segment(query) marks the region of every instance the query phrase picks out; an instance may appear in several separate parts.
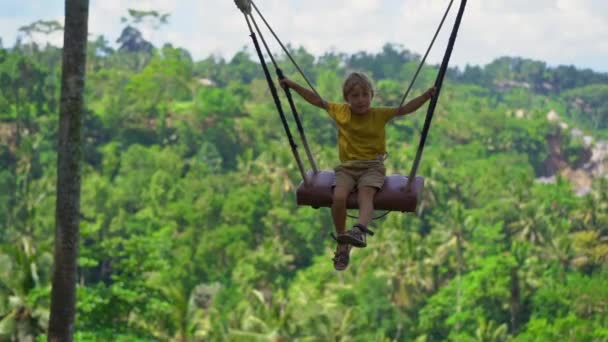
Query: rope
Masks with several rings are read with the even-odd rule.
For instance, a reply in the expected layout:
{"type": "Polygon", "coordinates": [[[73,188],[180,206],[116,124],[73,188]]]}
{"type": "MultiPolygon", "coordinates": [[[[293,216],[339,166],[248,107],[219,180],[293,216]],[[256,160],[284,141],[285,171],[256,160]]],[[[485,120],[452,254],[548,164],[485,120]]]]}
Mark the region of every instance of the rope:
{"type": "MultiPolygon", "coordinates": [[[[283,88],[289,104],[295,122],[301,139],[304,146],[307,157],[315,174],[318,171],[317,166],[312,155],[302,124],[291,93],[288,88],[283,88]]],[[[268,55],[269,55],[279,79],[286,79],[282,71],[275,60],[271,51],[262,34],[260,29],[257,24],[254,17],[251,15],[251,19],[257,31],[259,36],[262,41],[268,55]]]]}
{"type": "Polygon", "coordinates": [[[249,0],[235,0],[235,3],[238,8],[246,15],[250,15],[251,13],[251,1],[249,0]]]}
{"type": "MultiPolygon", "coordinates": [[[[372,220],[375,220],[380,219],[386,216],[386,215],[391,212],[388,210],[382,214],[378,216],[372,218],[372,220]]],[[[355,219],[357,219],[360,217],[348,214],[347,213],[347,217],[355,219]]]]}
{"type": "Polygon", "coordinates": [[[447,8],[437,29],[429,45],[423,58],[419,64],[415,73],[409,85],[400,102],[399,107],[401,107],[405,101],[422,67],[425,63],[427,57],[438,35],[449,12],[454,0],[451,0],[447,8]]]}
{"type": "Polygon", "coordinates": [[[251,0],[253,7],[277,41],[283,50],[294,65],[300,74],[304,79],[308,85],[313,91],[316,95],[320,97],[319,93],[316,90],[304,73],[291,55],[287,48],[284,45],[278,37],[272,28],[268,23],[255,4],[251,0]]]}
{"type": "MultiPolygon", "coordinates": [[[[259,58],[263,67],[266,78],[274,100],[278,110],[299,168],[305,183],[307,183],[307,178],[303,168],[302,163],[285,118],[276,89],[269,73],[260,48],[250,23],[249,16],[253,22],[260,37],[276,69],[280,79],[284,78],[282,71],[278,66],[258,26],[250,12],[251,4],[293,64],[309,86],[318,97],[319,95],[316,90],[259,10],[253,1],[241,0],[234,1],[244,14],[259,58]]],[[[466,4],[466,0],[461,0],[461,5],[458,12],[440,69],[435,81],[435,85],[436,93],[431,99],[427,112],[420,142],[417,150],[416,157],[409,175],[405,189],[409,189],[418,169],[424,147],[434,112],[436,107],[444,77],[446,73],[458,30],[460,25],[466,4]]],[[[432,40],[408,87],[401,100],[399,107],[403,105],[440,31],[454,1],[451,0],[434,35],[432,40]]],[[[307,154],[316,173],[316,166],[310,153],[303,129],[290,93],[287,88],[285,89],[291,108],[303,141],[306,146],[307,154]]],[[[388,211],[374,219],[382,218],[390,211],[388,211]]]]}
{"type": "Polygon", "coordinates": [[[305,183],[309,182],[303,166],[302,162],[292,135],[286,120],[276,88],[271,77],[256,36],[253,30],[247,14],[245,14],[245,18],[250,31],[250,35],[252,39],[266,78],[270,90],[276,107],[282,122],[285,131],[288,138],[291,150],[298,165],[299,170],[305,183]]]}
{"type": "Polygon", "coordinates": [[[260,30],[254,17],[250,16],[252,22],[258,34],[258,35],[262,42],[265,48],[267,53],[271,60],[273,65],[274,65],[275,69],[279,69],[278,65],[273,56],[265,39],[260,30]]]}
{"type": "Polygon", "coordinates": [[[443,81],[449,62],[458,31],[466,5],[466,0],[461,0],[461,3],[444,56],[440,69],[435,81],[436,94],[432,98],[428,108],[420,143],[418,147],[416,157],[408,178],[405,188],[408,192],[416,174],[424,147],[434,112],[440,93],[443,81]]]}

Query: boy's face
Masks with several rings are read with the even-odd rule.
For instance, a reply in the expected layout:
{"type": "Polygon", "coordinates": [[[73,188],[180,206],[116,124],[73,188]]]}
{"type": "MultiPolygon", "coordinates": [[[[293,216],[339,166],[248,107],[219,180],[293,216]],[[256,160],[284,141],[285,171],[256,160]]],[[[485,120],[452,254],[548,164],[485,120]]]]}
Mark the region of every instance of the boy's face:
{"type": "Polygon", "coordinates": [[[346,100],[350,107],[352,113],[361,115],[365,114],[369,111],[372,97],[371,92],[369,88],[361,85],[355,85],[352,89],[347,95],[346,100]]]}

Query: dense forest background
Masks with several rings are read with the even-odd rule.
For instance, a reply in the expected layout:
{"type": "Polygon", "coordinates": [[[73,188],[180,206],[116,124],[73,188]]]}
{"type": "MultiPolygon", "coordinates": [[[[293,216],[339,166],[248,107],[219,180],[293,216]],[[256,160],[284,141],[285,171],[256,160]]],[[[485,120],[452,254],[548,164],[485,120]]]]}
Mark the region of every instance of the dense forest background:
{"type": "MultiPolygon", "coordinates": [[[[418,173],[425,177],[425,190],[416,214],[392,213],[375,223],[376,233],[367,248],[353,251],[347,272],[334,272],[331,260],[334,247],[330,210],[296,207],[294,191],[301,179],[260,68],[247,48],[227,59],[212,56],[196,62],[186,50],[168,44],[159,48],[146,41],[136,26],[128,25],[114,47],[102,36],[90,41],[87,68],[81,225],[76,336],[77,341],[295,341],[608,341],[608,143],[608,75],[569,66],[548,67],[544,62],[518,57],[502,57],[487,65],[449,69],[418,173]]],[[[29,33],[59,30],[52,22],[40,22],[22,28],[24,38],[11,47],[0,47],[0,340],[41,341],[48,323],[53,242],[61,49],[27,39],[29,33]]],[[[341,79],[350,69],[368,72],[377,84],[376,105],[397,105],[421,57],[401,46],[388,44],[378,53],[312,55],[302,48],[292,48],[293,56],[326,100],[341,100],[341,79]]],[[[416,150],[425,111],[394,121],[388,128],[388,173],[408,173],[416,150]]],[[[314,155],[322,169],[332,168],[337,162],[336,131],[327,115],[296,98],[314,155]]],[[[425,65],[414,88],[414,94],[432,85],[438,67],[425,65]]],[[[302,80],[285,55],[277,57],[287,76],[302,80]]]]}

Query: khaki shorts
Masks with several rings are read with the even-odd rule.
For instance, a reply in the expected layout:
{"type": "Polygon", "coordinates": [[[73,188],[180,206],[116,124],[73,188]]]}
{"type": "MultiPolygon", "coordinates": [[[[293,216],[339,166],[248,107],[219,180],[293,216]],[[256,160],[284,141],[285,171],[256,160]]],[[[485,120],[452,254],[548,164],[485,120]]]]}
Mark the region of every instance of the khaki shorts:
{"type": "Polygon", "coordinates": [[[335,168],[335,179],[334,186],[345,187],[352,190],[359,187],[368,186],[380,189],[382,188],[384,182],[386,171],[382,161],[376,160],[372,160],[368,161],[352,161],[341,165],[335,168]]]}

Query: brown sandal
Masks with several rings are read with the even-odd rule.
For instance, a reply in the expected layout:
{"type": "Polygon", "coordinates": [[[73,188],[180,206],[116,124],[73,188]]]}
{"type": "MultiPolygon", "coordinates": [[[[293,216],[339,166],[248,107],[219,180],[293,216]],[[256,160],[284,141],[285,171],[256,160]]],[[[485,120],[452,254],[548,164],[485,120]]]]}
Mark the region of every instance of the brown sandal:
{"type": "Polygon", "coordinates": [[[345,244],[341,244],[339,243],[336,248],[336,249],[333,260],[335,270],[342,271],[346,269],[349,263],[349,254],[351,249],[351,245],[345,244]]]}
{"type": "Polygon", "coordinates": [[[338,236],[337,239],[338,243],[348,244],[357,247],[367,247],[366,238],[366,234],[374,235],[373,231],[369,230],[368,228],[363,225],[358,223],[353,226],[353,228],[348,231],[344,234],[338,236]]]}

